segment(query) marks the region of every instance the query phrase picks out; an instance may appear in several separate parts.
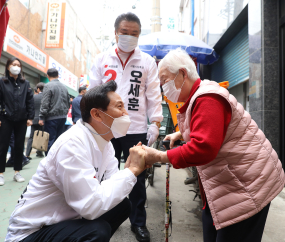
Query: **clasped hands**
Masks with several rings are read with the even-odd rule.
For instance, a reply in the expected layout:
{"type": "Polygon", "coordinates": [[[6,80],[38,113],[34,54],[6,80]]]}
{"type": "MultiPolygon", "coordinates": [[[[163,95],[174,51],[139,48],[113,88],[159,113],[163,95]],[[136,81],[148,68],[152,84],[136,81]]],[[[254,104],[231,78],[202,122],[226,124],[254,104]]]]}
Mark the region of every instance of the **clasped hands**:
{"type": "MultiPolygon", "coordinates": [[[[131,148],[130,147],[129,154],[130,154],[126,162],[125,167],[125,168],[129,168],[134,174],[136,176],[137,176],[146,169],[151,167],[154,163],[158,162],[165,163],[169,163],[169,160],[167,156],[167,152],[163,152],[150,147],[147,147],[140,142],[135,146],[131,148]]],[[[170,148],[173,148],[173,145],[175,141],[181,139],[181,132],[177,132],[166,136],[164,140],[170,140],[170,148]]]]}

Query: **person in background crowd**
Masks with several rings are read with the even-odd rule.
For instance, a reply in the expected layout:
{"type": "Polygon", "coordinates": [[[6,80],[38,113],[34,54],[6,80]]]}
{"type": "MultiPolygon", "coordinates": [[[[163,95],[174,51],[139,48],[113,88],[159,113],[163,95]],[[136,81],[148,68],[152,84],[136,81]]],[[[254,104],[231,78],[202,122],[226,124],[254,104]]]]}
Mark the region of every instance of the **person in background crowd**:
{"type": "Polygon", "coordinates": [[[17,182],[24,182],[25,180],[21,175],[19,171],[22,170],[22,162],[25,138],[27,127],[32,125],[32,120],[35,114],[34,108],[33,91],[28,81],[23,78],[21,70],[22,66],[21,62],[18,58],[12,57],[7,60],[5,71],[5,77],[1,78],[0,83],[0,106],[1,104],[0,113],[0,185],[4,185],[5,182],[4,177],[7,153],[12,132],[14,132],[14,144],[15,150],[14,167],[15,173],[13,179],[17,182]]]}
{"type": "Polygon", "coordinates": [[[73,100],[72,105],[72,118],[73,124],[77,124],[76,123],[80,118],[81,120],[80,100],[81,102],[82,97],[86,92],[87,91],[87,87],[85,85],[79,88],[79,95],[73,100]]]}
{"type": "Polygon", "coordinates": [[[64,131],[65,131],[71,128],[73,124],[72,119],[72,108],[73,98],[74,97],[70,96],[70,105],[66,119],[64,131]]]}
{"type": "Polygon", "coordinates": [[[37,95],[38,93],[36,86],[34,89],[34,95],[37,95]]]}
{"type": "Polygon", "coordinates": [[[68,112],[70,104],[68,92],[67,88],[58,80],[58,71],[54,68],[50,68],[47,72],[47,76],[49,80],[49,83],[45,84],[41,105],[39,116],[39,125],[44,126],[44,130],[49,133],[49,137],[48,148],[46,155],[47,155],[49,150],[52,145],[56,140],[64,131],[64,127],[66,120],[66,116],[68,112]]]}
{"type": "MultiPolygon", "coordinates": [[[[42,130],[42,128],[39,124],[39,114],[41,105],[42,95],[43,97],[42,93],[44,88],[44,83],[41,82],[37,84],[36,88],[37,94],[34,95],[34,102],[35,112],[35,116],[33,120],[33,124],[31,127],[31,131],[30,136],[27,143],[26,153],[26,157],[30,160],[32,159],[30,156],[31,151],[32,149],[32,145],[34,133],[37,130],[42,130]]],[[[36,157],[42,158],[44,156],[41,150],[36,152],[36,157]]]]}
{"type": "Polygon", "coordinates": [[[264,228],[271,201],[283,190],[285,181],[284,170],[275,150],[250,115],[228,90],[222,87],[216,82],[207,80],[201,81],[193,61],[185,51],[178,49],[169,52],[159,64],[159,76],[166,97],[173,102],[185,102],[177,115],[180,131],[166,136],[165,140],[170,140],[170,148],[172,148],[175,141],[183,138],[187,143],[175,149],[163,152],[148,147],[144,147],[147,153],[145,158],[148,165],[158,162],[171,163],[174,168],[184,168],[196,165],[199,174],[200,190],[204,206],[202,216],[204,242],[261,242],[264,228]]]}
{"type": "Polygon", "coordinates": [[[15,210],[12,214],[9,223],[8,231],[5,242],[13,242],[17,241],[26,242],[62,241],[91,242],[108,242],[117,229],[129,216],[131,209],[131,203],[127,197],[133,188],[137,180],[137,176],[145,169],[144,152],[140,143],[135,147],[131,148],[128,160],[128,168],[119,171],[114,149],[110,141],[114,136],[114,132],[119,132],[122,136],[126,135],[130,121],[121,98],[116,92],[117,84],[113,81],[89,90],[82,99],[81,103],[82,119],[72,128],[59,137],[50,150],[48,156],[41,161],[35,174],[17,203],[15,210]],[[120,126],[112,126],[120,120],[120,126]]]}
{"type": "MultiPolygon", "coordinates": [[[[8,167],[14,167],[15,153],[15,140],[14,133],[13,131],[9,142],[9,146],[11,150],[10,151],[10,156],[5,166],[8,167]]],[[[30,160],[24,155],[22,155],[22,167],[23,167],[30,163],[30,160]]]]}
{"type": "MultiPolygon", "coordinates": [[[[157,66],[155,60],[149,55],[141,51],[138,46],[138,39],[141,32],[141,25],[140,20],[134,13],[128,13],[118,16],[115,22],[115,35],[117,46],[109,51],[98,54],[90,73],[90,88],[100,85],[114,79],[118,85],[117,93],[121,96],[126,106],[132,122],[127,134],[124,138],[116,133],[112,142],[115,149],[115,153],[120,165],[121,154],[123,151],[125,162],[129,154],[129,149],[135,145],[140,141],[144,144],[152,145],[156,140],[159,134],[160,123],[163,119],[162,113],[160,85],[158,77],[157,66]],[[147,131],[147,122],[148,118],[151,124],[147,131]]],[[[136,235],[137,241],[148,242],[150,239],[150,235],[146,225],[146,215],[145,204],[146,200],[145,177],[145,171],[138,177],[138,181],[128,198],[132,203],[132,211],[130,217],[131,229],[136,235]]]]}

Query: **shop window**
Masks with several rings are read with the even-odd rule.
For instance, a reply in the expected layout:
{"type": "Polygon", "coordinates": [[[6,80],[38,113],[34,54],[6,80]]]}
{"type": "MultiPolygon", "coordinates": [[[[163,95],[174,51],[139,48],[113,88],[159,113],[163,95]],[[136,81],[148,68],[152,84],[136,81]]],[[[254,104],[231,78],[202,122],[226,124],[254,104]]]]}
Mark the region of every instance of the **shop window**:
{"type": "Polygon", "coordinates": [[[29,9],[29,4],[30,0],[19,0],[25,7],[29,9]]]}
{"type": "Polygon", "coordinates": [[[75,57],[79,60],[81,60],[81,44],[82,44],[81,40],[77,37],[76,37],[75,52],[75,57]]]}
{"type": "Polygon", "coordinates": [[[6,76],[5,75],[5,65],[1,63],[0,64],[0,77],[6,76]]]}

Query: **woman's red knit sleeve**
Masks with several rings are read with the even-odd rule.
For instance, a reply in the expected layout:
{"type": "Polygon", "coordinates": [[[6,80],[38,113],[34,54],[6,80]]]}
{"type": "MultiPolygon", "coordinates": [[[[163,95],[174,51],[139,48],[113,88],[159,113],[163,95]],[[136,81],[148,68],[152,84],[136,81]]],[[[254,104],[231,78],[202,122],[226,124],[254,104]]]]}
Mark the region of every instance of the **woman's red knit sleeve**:
{"type": "Polygon", "coordinates": [[[197,98],[192,108],[192,117],[190,123],[190,141],[184,145],[174,149],[167,151],[167,156],[174,168],[185,168],[191,166],[200,166],[208,163],[215,159],[219,151],[224,140],[231,117],[231,107],[227,100],[217,94],[207,94],[197,98]]]}

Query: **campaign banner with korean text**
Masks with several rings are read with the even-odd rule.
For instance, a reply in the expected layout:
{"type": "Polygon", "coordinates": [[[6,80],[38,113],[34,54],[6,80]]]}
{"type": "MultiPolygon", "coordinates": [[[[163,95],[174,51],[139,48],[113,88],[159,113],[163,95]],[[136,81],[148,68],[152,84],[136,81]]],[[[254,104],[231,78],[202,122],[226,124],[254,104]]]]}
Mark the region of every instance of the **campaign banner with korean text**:
{"type": "Polygon", "coordinates": [[[47,22],[46,33],[45,48],[63,48],[64,38],[65,23],[66,3],[62,1],[54,0],[48,2],[47,22]]]}
{"type": "Polygon", "coordinates": [[[51,57],[49,57],[49,68],[54,68],[58,70],[59,76],[59,81],[65,85],[76,91],[78,91],[78,77],[72,73],[59,63],[51,57]]]}
{"type": "Polygon", "coordinates": [[[46,72],[48,68],[48,55],[46,54],[39,48],[27,39],[21,35],[8,25],[6,36],[4,44],[4,51],[5,51],[14,56],[45,73],[47,73],[46,72]]]}

